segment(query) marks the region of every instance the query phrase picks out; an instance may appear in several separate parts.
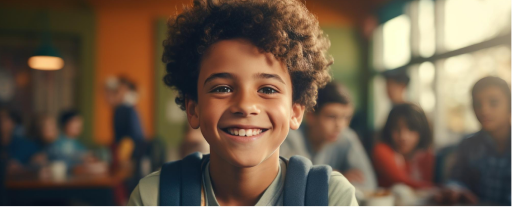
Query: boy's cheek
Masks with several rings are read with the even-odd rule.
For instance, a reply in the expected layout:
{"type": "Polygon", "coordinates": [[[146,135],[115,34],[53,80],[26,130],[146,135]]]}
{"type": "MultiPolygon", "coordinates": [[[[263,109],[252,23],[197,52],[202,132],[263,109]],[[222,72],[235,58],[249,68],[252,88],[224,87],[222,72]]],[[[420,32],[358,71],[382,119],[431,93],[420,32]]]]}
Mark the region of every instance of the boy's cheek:
{"type": "Polygon", "coordinates": [[[290,129],[290,121],[291,117],[290,110],[288,107],[282,107],[277,106],[279,107],[274,107],[270,109],[269,114],[268,112],[270,121],[272,124],[273,128],[272,135],[272,139],[280,139],[280,142],[284,141],[290,129]]]}

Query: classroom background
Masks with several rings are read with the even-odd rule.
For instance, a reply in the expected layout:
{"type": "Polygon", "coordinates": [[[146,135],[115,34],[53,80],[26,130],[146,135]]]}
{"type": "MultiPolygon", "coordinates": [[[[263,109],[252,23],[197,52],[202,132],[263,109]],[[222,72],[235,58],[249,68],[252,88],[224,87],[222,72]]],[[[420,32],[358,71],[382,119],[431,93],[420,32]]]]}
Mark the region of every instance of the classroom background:
{"type": "MultiPolygon", "coordinates": [[[[24,0],[18,1],[0,0],[0,116],[3,123],[10,122],[12,126],[1,127],[3,136],[12,136],[12,140],[27,139],[31,144],[20,142],[16,152],[36,151],[39,142],[46,146],[57,140],[64,151],[81,152],[81,161],[70,160],[68,154],[65,161],[51,162],[51,154],[38,158],[39,166],[26,166],[22,163],[9,173],[9,160],[2,161],[0,204],[22,205],[124,205],[138,179],[158,169],[163,163],[181,158],[191,152],[197,151],[208,152],[208,147],[200,132],[189,128],[186,122],[186,115],[175,103],[176,92],[163,84],[165,66],[161,59],[163,51],[162,42],[166,37],[166,21],[169,16],[181,11],[184,4],[190,4],[191,0],[159,0],[137,1],[105,0],[24,0]],[[71,141],[65,141],[66,130],[75,135],[71,141]],[[41,56],[52,56],[49,60],[37,59],[41,56]]],[[[408,79],[403,99],[420,107],[425,112],[433,131],[433,150],[437,160],[433,182],[440,186],[446,180],[448,165],[450,157],[445,155],[467,135],[479,131],[481,127],[473,112],[471,89],[478,80],[487,76],[499,77],[511,85],[511,2],[507,0],[365,0],[353,1],[309,0],[304,2],[307,8],[318,17],[320,25],[331,41],[330,53],[335,61],[330,70],[334,80],[346,86],[352,95],[355,110],[351,125],[369,158],[393,105],[387,94],[386,79],[390,74],[404,74],[408,79]]],[[[382,200],[367,204],[386,204],[388,198],[400,199],[392,192],[382,191],[382,200]]]]}

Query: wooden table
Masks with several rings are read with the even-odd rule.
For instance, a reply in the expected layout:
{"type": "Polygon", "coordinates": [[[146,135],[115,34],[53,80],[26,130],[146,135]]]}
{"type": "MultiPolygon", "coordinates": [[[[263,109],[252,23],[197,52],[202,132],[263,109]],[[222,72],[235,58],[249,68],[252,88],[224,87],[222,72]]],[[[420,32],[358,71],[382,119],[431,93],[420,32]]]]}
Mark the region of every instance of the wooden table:
{"type": "Polygon", "coordinates": [[[99,187],[110,187],[115,186],[121,183],[123,179],[123,177],[116,175],[98,175],[94,176],[73,176],[63,181],[43,180],[35,178],[31,178],[11,179],[6,181],[6,187],[9,189],[25,189],[29,188],[33,189],[42,188],[74,188],[78,187],[82,188],[99,187]]]}
{"type": "Polygon", "coordinates": [[[115,205],[114,194],[115,188],[119,186],[131,173],[126,170],[118,170],[117,172],[100,175],[90,175],[72,176],[67,179],[62,181],[46,180],[41,180],[34,176],[21,178],[7,178],[6,185],[9,203],[15,205],[39,205],[52,204],[75,205],[115,205]]]}

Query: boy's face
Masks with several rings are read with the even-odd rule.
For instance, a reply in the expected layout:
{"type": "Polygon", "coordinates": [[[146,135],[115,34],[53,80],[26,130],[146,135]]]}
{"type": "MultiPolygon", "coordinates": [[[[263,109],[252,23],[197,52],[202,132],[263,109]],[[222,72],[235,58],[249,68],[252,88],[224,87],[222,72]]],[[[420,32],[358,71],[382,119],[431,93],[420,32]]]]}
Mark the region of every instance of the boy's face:
{"type": "Polygon", "coordinates": [[[65,127],[65,131],[66,135],[68,135],[69,138],[76,138],[81,135],[83,127],[83,121],[82,117],[78,116],[76,116],[69,120],[65,127]]]}
{"type": "Polygon", "coordinates": [[[346,105],[338,103],[328,103],[321,107],[321,109],[317,112],[308,112],[307,119],[308,125],[317,135],[316,139],[320,139],[327,142],[332,142],[336,141],[339,135],[343,130],[347,128],[350,122],[353,115],[353,107],[350,105],[346,105]]]}
{"type": "Polygon", "coordinates": [[[0,135],[2,139],[2,143],[6,145],[7,144],[10,142],[12,132],[14,129],[15,125],[13,120],[11,120],[11,119],[6,111],[0,111],[0,131],[2,134],[0,135]]]}
{"type": "Polygon", "coordinates": [[[474,95],[473,100],[473,107],[476,116],[478,120],[481,124],[483,129],[490,132],[497,130],[503,127],[509,127],[511,123],[511,117],[509,100],[507,100],[506,96],[503,91],[498,88],[499,87],[491,86],[481,90],[474,95]]]}
{"type": "Polygon", "coordinates": [[[405,84],[399,83],[391,79],[387,79],[386,82],[386,88],[387,94],[392,103],[395,104],[403,103],[404,101],[404,93],[407,87],[405,84]]]}
{"type": "Polygon", "coordinates": [[[41,123],[41,138],[43,139],[42,141],[46,143],[50,143],[54,142],[57,138],[58,132],[56,121],[55,119],[50,117],[47,117],[43,119],[41,123]]]}
{"type": "Polygon", "coordinates": [[[274,58],[272,54],[260,52],[258,48],[245,39],[232,39],[219,41],[210,47],[201,62],[198,83],[198,99],[197,103],[187,98],[187,114],[190,125],[194,128],[200,127],[203,135],[210,145],[212,156],[217,156],[231,164],[240,167],[253,167],[264,161],[276,152],[286,137],[290,128],[297,129],[301,122],[305,107],[292,103],[292,83],[286,66],[274,58]]]}

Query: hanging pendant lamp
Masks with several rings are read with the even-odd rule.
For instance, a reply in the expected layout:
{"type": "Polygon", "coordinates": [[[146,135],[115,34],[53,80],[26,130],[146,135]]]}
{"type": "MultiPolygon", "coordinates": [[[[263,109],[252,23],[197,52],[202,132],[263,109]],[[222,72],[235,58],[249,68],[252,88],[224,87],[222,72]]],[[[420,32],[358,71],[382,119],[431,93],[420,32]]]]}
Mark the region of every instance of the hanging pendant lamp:
{"type": "Polygon", "coordinates": [[[61,69],[64,65],[64,61],[58,52],[53,46],[51,42],[51,38],[49,26],[49,21],[48,14],[45,12],[42,19],[45,26],[43,34],[43,42],[41,46],[35,51],[34,55],[30,57],[28,61],[28,65],[33,69],[40,70],[57,70],[61,69]]]}

